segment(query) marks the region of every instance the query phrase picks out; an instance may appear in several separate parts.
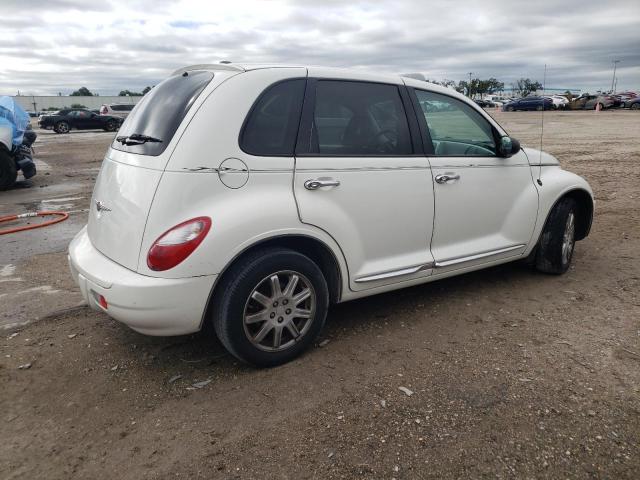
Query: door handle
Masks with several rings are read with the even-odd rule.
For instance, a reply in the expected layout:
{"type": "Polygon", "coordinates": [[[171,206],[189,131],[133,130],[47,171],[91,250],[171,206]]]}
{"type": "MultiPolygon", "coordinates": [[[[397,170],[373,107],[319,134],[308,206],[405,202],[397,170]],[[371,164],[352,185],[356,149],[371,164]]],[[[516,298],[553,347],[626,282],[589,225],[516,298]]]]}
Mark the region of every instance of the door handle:
{"type": "Polygon", "coordinates": [[[450,181],[455,181],[460,179],[460,175],[456,174],[446,173],[448,174],[442,174],[436,175],[435,180],[436,182],[440,184],[444,184],[450,181]]]}
{"type": "Polygon", "coordinates": [[[304,182],[304,187],[309,190],[316,190],[322,187],[330,187],[328,186],[336,187],[340,185],[340,181],[331,179],[310,179],[304,182]]]}

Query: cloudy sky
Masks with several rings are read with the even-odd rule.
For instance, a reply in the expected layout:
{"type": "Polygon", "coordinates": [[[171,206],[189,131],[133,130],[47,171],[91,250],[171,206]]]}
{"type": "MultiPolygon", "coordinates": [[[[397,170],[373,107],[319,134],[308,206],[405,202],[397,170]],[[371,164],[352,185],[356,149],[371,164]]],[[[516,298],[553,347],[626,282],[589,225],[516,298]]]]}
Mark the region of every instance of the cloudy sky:
{"type": "Polygon", "coordinates": [[[487,78],[493,76],[509,85],[515,78],[526,77],[542,81],[544,63],[548,64],[547,86],[592,91],[611,88],[613,59],[618,59],[618,90],[640,89],[640,2],[636,0],[496,0],[474,1],[419,0],[381,0],[372,2],[325,0],[223,1],[121,0],[2,0],[2,37],[0,41],[0,94],[67,94],[83,85],[103,95],[116,94],[122,89],[139,90],[160,81],[174,69],[188,64],[211,63],[226,59],[241,62],[273,62],[350,67],[392,73],[421,72],[430,79],[465,79],[471,71],[474,77],[487,78]]]}

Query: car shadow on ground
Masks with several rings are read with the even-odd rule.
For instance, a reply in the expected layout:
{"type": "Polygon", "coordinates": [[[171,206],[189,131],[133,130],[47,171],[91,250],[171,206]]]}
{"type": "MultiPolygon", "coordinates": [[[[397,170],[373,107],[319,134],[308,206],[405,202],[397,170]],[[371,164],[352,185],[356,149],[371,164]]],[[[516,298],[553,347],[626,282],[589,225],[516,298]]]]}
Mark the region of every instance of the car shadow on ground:
{"type": "MultiPolygon", "coordinates": [[[[315,345],[321,344],[323,340],[331,339],[332,346],[340,344],[342,338],[360,334],[364,343],[370,341],[367,337],[377,335],[376,326],[387,325],[393,328],[395,322],[407,322],[407,316],[417,309],[427,312],[441,304],[474,302],[479,296],[487,294],[487,290],[504,287],[505,296],[510,289],[521,287],[529,281],[539,281],[540,277],[523,263],[511,263],[487,269],[412,287],[373,296],[336,305],[330,308],[325,328],[315,345]]],[[[125,361],[139,358],[152,359],[145,363],[150,369],[186,372],[193,376],[210,372],[212,368],[223,371],[228,370],[249,373],[255,368],[245,365],[227,352],[215,336],[212,327],[191,335],[175,337],[153,337],[139,334],[104,316],[104,321],[110,322],[109,343],[114,350],[113,355],[125,361]]],[[[302,358],[315,356],[312,348],[302,358]]],[[[439,311],[436,316],[447,314],[439,311]]]]}

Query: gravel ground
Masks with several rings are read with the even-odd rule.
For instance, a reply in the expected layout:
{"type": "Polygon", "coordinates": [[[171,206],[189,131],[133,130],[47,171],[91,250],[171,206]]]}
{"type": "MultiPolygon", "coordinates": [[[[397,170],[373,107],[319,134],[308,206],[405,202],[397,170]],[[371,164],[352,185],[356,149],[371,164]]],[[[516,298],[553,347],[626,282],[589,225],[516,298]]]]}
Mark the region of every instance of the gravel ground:
{"type": "MultiPolygon", "coordinates": [[[[93,180],[112,134],[75,133],[61,137],[44,131],[37,142],[38,158],[50,166],[28,187],[0,193],[0,215],[53,203],[73,212],[67,223],[21,236],[0,237],[0,351],[0,423],[2,430],[0,477],[9,479],[302,478],[336,479],[493,478],[638,478],[640,444],[640,117],[636,112],[546,112],[544,149],[559,157],[564,167],[588,178],[598,199],[592,235],[578,244],[572,269],[564,276],[546,276],[512,264],[332,307],[321,343],[298,361],[272,370],[256,370],[240,365],[208,334],[169,338],[143,337],[103,315],[77,305],[80,299],[67,272],[64,246],[85,221],[93,180]]],[[[539,113],[490,113],[524,145],[539,148],[539,113]]]]}

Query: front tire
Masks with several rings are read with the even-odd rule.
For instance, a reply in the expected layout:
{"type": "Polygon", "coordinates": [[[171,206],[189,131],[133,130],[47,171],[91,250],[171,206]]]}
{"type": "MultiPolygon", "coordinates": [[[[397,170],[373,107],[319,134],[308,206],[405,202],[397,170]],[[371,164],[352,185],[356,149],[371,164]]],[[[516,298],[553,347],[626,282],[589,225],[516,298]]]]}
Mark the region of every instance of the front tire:
{"type": "Polygon", "coordinates": [[[329,303],[328,286],[320,268],[306,256],[292,250],[281,248],[269,248],[254,252],[239,260],[224,276],[215,296],[212,321],[217,336],[230,353],[241,360],[259,367],[271,367],[285,363],[297,357],[312,344],[324,326],[329,303]]]}
{"type": "Polygon", "coordinates": [[[113,120],[111,120],[107,122],[105,129],[106,131],[111,132],[116,131],[118,127],[117,126],[116,122],[113,120]]]}
{"type": "Polygon", "coordinates": [[[576,202],[571,198],[562,198],[553,209],[548,218],[538,244],[535,262],[536,269],[542,272],[552,274],[564,274],[569,268],[573,255],[575,244],[576,216],[576,202]]]}
{"type": "Polygon", "coordinates": [[[640,109],[640,103],[635,103],[630,106],[630,109],[635,110],[636,110],[640,109]]]}
{"type": "Polygon", "coordinates": [[[17,170],[14,158],[12,156],[8,150],[1,146],[0,147],[0,191],[7,190],[13,186],[17,178],[17,170]]]}

